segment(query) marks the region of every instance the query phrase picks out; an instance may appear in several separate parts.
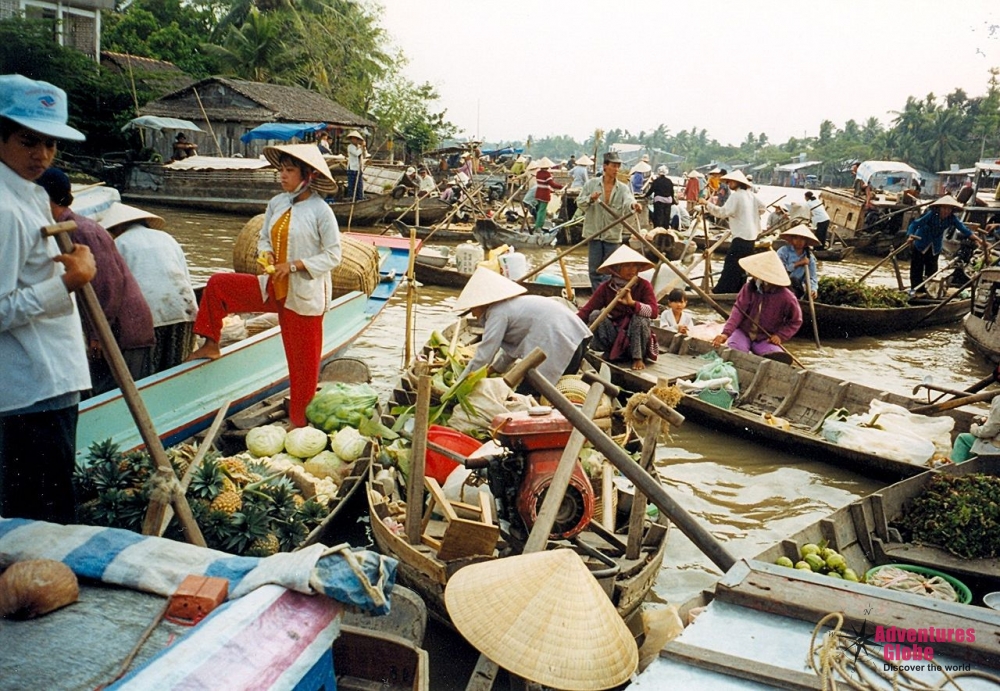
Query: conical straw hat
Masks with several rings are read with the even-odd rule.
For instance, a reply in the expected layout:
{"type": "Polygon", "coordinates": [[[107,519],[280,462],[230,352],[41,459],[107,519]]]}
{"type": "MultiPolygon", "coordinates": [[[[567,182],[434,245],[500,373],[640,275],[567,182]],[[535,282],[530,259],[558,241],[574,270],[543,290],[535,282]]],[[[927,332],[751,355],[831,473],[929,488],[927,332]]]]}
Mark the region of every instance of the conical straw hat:
{"type": "Polygon", "coordinates": [[[741,170],[736,170],[723,175],[722,175],[720,179],[726,181],[734,181],[746,187],[750,187],[752,185],[741,170]]]}
{"type": "Polygon", "coordinates": [[[356,138],[364,142],[365,140],[360,132],[356,130],[350,130],[344,137],[345,139],[356,138]]]}
{"type": "Polygon", "coordinates": [[[956,209],[964,209],[963,205],[951,195],[946,195],[931,203],[930,206],[950,206],[956,209]]]}
{"type": "Polygon", "coordinates": [[[778,286],[789,286],[791,282],[789,276],[776,252],[772,250],[767,250],[740,259],[739,264],[749,275],[770,284],[778,286]]]}
{"type": "Polygon", "coordinates": [[[635,172],[646,173],[651,172],[652,168],[649,163],[644,161],[640,161],[632,167],[630,172],[635,173],[635,172]]]}
{"type": "Polygon", "coordinates": [[[114,202],[100,219],[101,225],[110,232],[114,227],[138,221],[145,221],[146,226],[162,231],[166,226],[165,220],[159,216],[120,202],[114,202]]]}
{"type": "Polygon", "coordinates": [[[543,157],[532,161],[528,164],[527,170],[535,170],[543,168],[550,168],[555,164],[547,157],[543,157]]]}
{"type": "Polygon", "coordinates": [[[318,147],[313,144],[297,144],[293,145],[281,145],[265,147],[263,152],[268,161],[276,168],[281,168],[278,161],[282,153],[304,163],[320,174],[310,185],[313,190],[324,196],[333,195],[337,190],[337,185],[332,176],[324,158],[318,147]]]}
{"type": "Polygon", "coordinates": [[[526,288],[485,267],[478,267],[463,289],[453,309],[463,313],[474,307],[487,305],[514,297],[527,292],[526,288]]]}
{"type": "Polygon", "coordinates": [[[600,266],[597,271],[602,274],[609,274],[611,268],[623,264],[640,264],[639,272],[654,268],[654,264],[641,254],[628,246],[622,245],[611,254],[600,266]]]}
{"type": "Polygon", "coordinates": [[[608,689],[626,681],[638,666],[638,651],[633,638],[608,597],[576,553],[568,549],[555,549],[469,565],[457,571],[446,586],[445,601],[449,615],[459,632],[487,657],[512,673],[533,682],[561,689],[608,689]]]}
{"type": "Polygon", "coordinates": [[[581,165],[588,166],[593,164],[593,160],[587,155],[584,155],[576,159],[576,164],[581,165]]]}
{"type": "Polygon", "coordinates": [[[812,247],[820,244],[819,239],[811,232],[809,228],[804,225],[798,225],[779,234],[779,238],[786,239],[793,237],[802,237],[806,239],[808,246],[812,247]]]}

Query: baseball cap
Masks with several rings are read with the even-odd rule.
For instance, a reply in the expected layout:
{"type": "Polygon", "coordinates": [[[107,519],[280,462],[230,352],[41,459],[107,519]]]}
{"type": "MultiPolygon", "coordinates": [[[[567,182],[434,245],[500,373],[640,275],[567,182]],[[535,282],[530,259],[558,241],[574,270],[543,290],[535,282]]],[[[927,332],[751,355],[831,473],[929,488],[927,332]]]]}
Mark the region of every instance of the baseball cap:
{"type": "Polygon", "coordinates": [[[86,139],[83,133],[67,125],[68,117],[67,97],[65,91],[47,82],[32,80],[18,74],[0,75],[0,116],[5,117],[27,128],[47,136],[74,141],[82,141],[86,139]]]}

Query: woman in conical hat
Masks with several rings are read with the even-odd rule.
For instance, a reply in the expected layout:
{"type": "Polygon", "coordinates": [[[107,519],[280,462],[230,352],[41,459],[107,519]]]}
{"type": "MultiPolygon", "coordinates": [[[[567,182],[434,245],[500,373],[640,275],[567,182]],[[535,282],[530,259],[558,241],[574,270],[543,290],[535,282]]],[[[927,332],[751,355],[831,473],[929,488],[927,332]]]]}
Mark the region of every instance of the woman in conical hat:
{"type": "Polygon", "coordinates": [[[788,243],[777,250],[777,255],[781,260],[791,280],[791,288],[797,297],[805,297],[805,289],[806,271],[808,266],[809,287],[812,297],[816,298],[818,287],[818,274],[816,260],[810,249],[820,244],[819,239],[804,225],[798,225],[781,233],[779,237],[788,243]]]}
{"type": "Polygon", "coordinates": [[[729,348],[791,362],[781,344],[790,339],[802,326],[802,313],[797,299],[788,288],[790,280],[782,262],[774,251],[768,250],[741,259],[739,263],[750,277],[739,292],[735,305],[720,335],[715,338],[713,345],[718,346],[725,343],[729,348]]]}
{"type": "Polygon", "coordinates": [[[639,272],[651,269],[655,266],[643,256],[626,245],[622,245],[607,258],[598,269],[599,273],[609,275],[609,279],[599,284],[589,301],[578,311],[577,316],[592,325],[599,315],[634,277],[636,281],[622,296],[603,322],[599,323],[594,332],[593,349],[605,353],[610,361],[631,360],[633,370],[645,369],[645,361],[655,361],[658,354],[658,344],[650,329],[651,323],[659,314],[655,291],[649,281],[639,276],[639,272]]]}
{"type": "Polygon", "coordinates": [[[921,216],[911,221],[907,230],[907,241],[912,243],[913,252],[911,258],[910,273],[911,291],[938,271],[938,259],[942,249],[944,233],[952,228],[966,238],[971,238],[985,248],[986,241],[974,234],[957,216],[955,212],[963,209],[963,205],[950,195],[946,195],[931,204],[929,209],[921,216]]]}
{"type": "Polygon", "coordinates": [[[761,231],[761,213],[765,210],[765,206],[752,191],[751,186],[741,171],[723,172],[720,179],[726,183],[729,193],[724,203],[718,205],[699,200],[699,204],[704,204],[708,213],[719,219],[728,219],[732,239],[724,261],[723,271],[714,289],[715,293],[730,293],[739,291],[745,280],[745,274],[741,267],[742,259],[751,255],[754,251],[755,242],[761,231]]]}
{"type": "Polygon", "coordinates": [[[484,325],[484,333],[475,355],[462,373],[462,377],[489,365],[492,371],[504,372],[518,359],[524,357],[536,347],[542,348],[548,358],[537,368],[538,373],[554,385],[564,373],[575,372],[578,368],[591,333],[584,323],[569,309],[559,301],[539,296],[527,295],[524,287],[485,267],[479,267],[469,280],[454,307],[460,313],[469,312],[484,325]]]}
{"type": "Polygon", "coordinates": [[[321,194],[334,182],[323,158],[314,144],[265,147],[264,154],[280,171],[282,191],[268,203],[258,241],[259,261],[265,271],[260,275],[225,273],[212,276],[204,291],[194,331],[205,338],[205,343],[192,354],[191,359],[203,358],[216,359],[221,355],[219,343],[223,318],[230,313],[253,312],[277,312],[289,371],[291,402],[288,416],[295,427],[306,426],[305,409],[316,391],[323,340],[323,316],[329,304],[332,288],[331,271],[340,264],[342,254],[337,220],[321,194]]]}

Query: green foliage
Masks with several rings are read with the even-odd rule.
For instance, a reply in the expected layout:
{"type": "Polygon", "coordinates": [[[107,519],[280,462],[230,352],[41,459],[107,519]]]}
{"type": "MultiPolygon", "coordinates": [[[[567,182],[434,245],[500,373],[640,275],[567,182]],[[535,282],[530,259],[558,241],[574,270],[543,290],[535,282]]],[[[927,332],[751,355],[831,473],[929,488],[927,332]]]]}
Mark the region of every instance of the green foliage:
{"type": "Polygon", "coordinates": [[[871,308],[886,308],[903,307],[908,304],[908,296],[906,292],[892,289],[882,286],[869,286],[847,278],[828,276],[820,277],[818,284],[817,300],[823,304],[871,308]]]}
{"type": "Polygon", "coordinates": [[[900,522],[904,535],[914,542],[936,545],[966,559],[994,558],[1000,555],[1000,477],[983,474],[973,474],[961,477],[938,475],[931,479],[922,494],[914,498],[900,522]]]}

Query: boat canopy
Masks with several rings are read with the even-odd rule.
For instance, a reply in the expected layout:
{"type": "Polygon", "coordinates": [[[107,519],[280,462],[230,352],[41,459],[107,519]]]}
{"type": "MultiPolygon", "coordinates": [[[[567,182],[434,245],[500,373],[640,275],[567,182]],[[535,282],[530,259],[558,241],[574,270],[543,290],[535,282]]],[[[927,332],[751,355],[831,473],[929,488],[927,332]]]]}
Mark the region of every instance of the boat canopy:
{"type": "Polygon", "coordinates": [[[127,131],[134,128],[145,128],[159,131],[167,129],[182,130],[204,132],[201,128],[191,121],[176,118],[153,116],[141,116],[131,120],[122,127],[122,131],[127,131]]]}
{"type": "Polygon", "coordinates": [[[858,166],[857,177],[867,184],[874,175],[879,175],[883,178],[920,178],[919,172],[905,163],[894,161],[865,161],[858,166]]]}
{"type": "Polygon", "coordinates": [[[313,133],[322,130],[328,126],[324,123],[292,123],[274,122],[263,124],[243,134],[239,139],[244,143],[248,143],[253,140],[258,139],[284,141],[288,141],[294,138],[302,138],[307,134],[313,133]]]}

